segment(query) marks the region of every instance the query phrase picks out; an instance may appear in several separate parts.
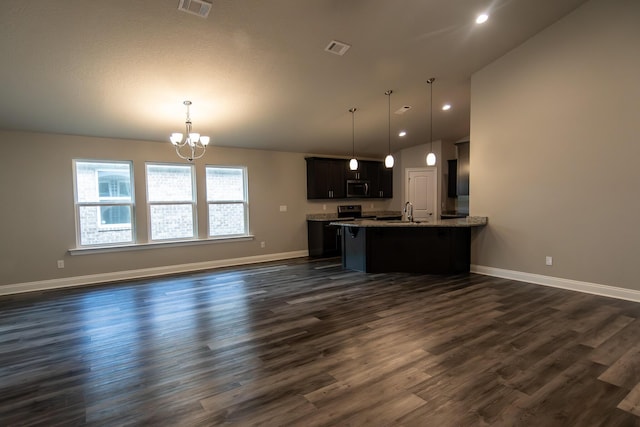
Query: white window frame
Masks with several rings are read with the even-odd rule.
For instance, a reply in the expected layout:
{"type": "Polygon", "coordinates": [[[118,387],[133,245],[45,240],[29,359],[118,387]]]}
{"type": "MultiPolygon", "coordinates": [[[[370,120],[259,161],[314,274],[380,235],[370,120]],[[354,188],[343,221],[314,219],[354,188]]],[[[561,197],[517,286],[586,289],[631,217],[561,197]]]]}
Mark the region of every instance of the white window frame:
{"type": "Polygon", "coordinates": [[[217,239],[250,236],[249,227],[249,211],[248,188],[248,172],[246,166],[232,166],[210,165],[205,165],[205,186],[208,186],[207,178],[207,169],[238,169],[242,171],[243,181],[243,199],[233,200],[209,200],[208,195],[208,188],[206,188],[207,216],[207,232],[208,238],[217,239]],[[221,205],[223,204],[242,204],[243,208],[244,233],[223,235],[217,234],[212,234],[212,226],[209,222],[211,205],[221,205]]]}
{"type": "Polygon", "coordinates": [[[86,159],[73,159],[73,184],[75,211],[76,245],[78,247],[115,246],[135,243],[136,234],[135,231],[135,204],[133,161],[106,160],[86,159]],[[77,169],[77,163],[114,164],[125,164],[129,166],[130,184],[130,195],[129,200],[119,197],[100,197],[99,180],[99,172],[107,172],[115,170],[107,168],[96,170],[96,189],[99,201],[95,202],[78,202],[78,195],[77,169]],[[127,241],[122,241],[110,243],[82,244],[81,239],[82,229],[81,231],[80,210],[84,207],[98,207],[97,224],[98,229],[105,231],[131,230],[131,239],[127,241]],[[128,206],[130,209],[131,220],[130,224],[101,224],[101,207],[128,206]]]}
{"type": "Polygon", "coordinates": [[[148,220],[148,242],[164,242],[189,241],[198,239],[197,206],[197,197],[196,174],[195,166],[192,164],[161,162],[146,162],[145,167],[147,216],[148,220]],[[192,200],[176,201],[150,201],[149,192],[148,166],[189,167],[191,170],[191,186],[192,200]],[[164,205],[191,205],[192,209],[192,215],[193,231],[191,237],[181,237],[161,239],[153,239],[153,235],[151,213],[152,206],[161,206],[164,205]]]}

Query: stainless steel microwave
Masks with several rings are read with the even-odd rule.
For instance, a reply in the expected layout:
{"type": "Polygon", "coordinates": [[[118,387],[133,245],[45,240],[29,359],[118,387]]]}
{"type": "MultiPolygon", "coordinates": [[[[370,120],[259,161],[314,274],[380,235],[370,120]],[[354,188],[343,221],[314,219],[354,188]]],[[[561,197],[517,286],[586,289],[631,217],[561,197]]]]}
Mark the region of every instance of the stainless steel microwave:
{"type": "Polygon", "coordinates": [[[369,181],[365,180],[347,180],[346,185],[346,193],[347,197],[355,198],[370,197],[370,185],[369,181]]]}

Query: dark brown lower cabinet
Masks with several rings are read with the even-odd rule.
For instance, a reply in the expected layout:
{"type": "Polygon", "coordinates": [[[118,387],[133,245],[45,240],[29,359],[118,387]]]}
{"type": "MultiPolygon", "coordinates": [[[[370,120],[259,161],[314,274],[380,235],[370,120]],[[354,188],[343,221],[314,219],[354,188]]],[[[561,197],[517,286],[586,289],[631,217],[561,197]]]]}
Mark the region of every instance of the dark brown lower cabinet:
{"type": "Polygon", "coordinates": [[[315,221],[307,220],[308,236],[308,248],[310,257],[326,257],[339,256],[341,253],[341,227],[329,225],[331,221],[315,221]]]}

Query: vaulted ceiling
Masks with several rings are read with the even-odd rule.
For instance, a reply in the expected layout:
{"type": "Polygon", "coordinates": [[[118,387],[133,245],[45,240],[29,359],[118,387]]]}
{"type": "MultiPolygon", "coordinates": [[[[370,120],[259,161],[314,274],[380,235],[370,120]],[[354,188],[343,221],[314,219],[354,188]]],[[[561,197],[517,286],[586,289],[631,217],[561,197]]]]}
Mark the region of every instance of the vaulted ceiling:
{"type": "Polygon", "coordinates": [[[179,0],[112,0],[97,2],[82,0],[1,0],[0,5],[0,128],[5,129],[157,141],[168,143],[169,133],[183,130],[185,114],[184,100],[192,100],[191,115],[195,131],[211,136],[214,145],[349,156],[354,129],[356,153],[372,157],[386,154],[388,139],[388,89],[392,89],[391,102],[391,150],[429,142],[429,77],[436,77],[433,89],[433,138],[456,141],[469,135],[470,75],[577,8],[585,0],[214,0],[207,19],[178,10],[179,0]],[[325,51],[332,39],[351,45],[343,56],[325,51]],[[482,26],[474,23],[476,15],[487,11],[491,17],[482,26]],[[353,130],[350,107],[357,107],[353,130]],[[411,106],[403,115],[393,113],[404,106],[411,106]],[[445,102],[453,106],[448,112],[440,108],[445,102]],[[396,136],[401,128],[408,132],[404,138],[396,136]]]}

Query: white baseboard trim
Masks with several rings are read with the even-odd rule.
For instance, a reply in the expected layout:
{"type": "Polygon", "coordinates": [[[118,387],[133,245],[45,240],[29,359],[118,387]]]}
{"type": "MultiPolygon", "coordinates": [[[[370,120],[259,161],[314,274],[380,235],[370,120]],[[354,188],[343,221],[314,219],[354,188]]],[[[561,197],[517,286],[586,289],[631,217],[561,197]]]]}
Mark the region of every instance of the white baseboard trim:
{"type": "Polygon", "coordinates": [[[226,267],[259,263],[304,257],[308,256],[308,250],[288,252],[210,261],[132,270],[105,273],[46,280],[5,285],[0,287],[0,295],[8,295],[29,292],[83,286],[125,280],[136,279],[182,273],[226,267]]]}
{"type": "Polygon", "coordinates": [[[573,280],[522,272],[497,268],[478,265],[471,265],[470,271],[473,273],[531,283],[541,285],[559,288],[591,294],[608,297],[636,302],[640,302],[640,291],[587,282],[573,280]]]}

